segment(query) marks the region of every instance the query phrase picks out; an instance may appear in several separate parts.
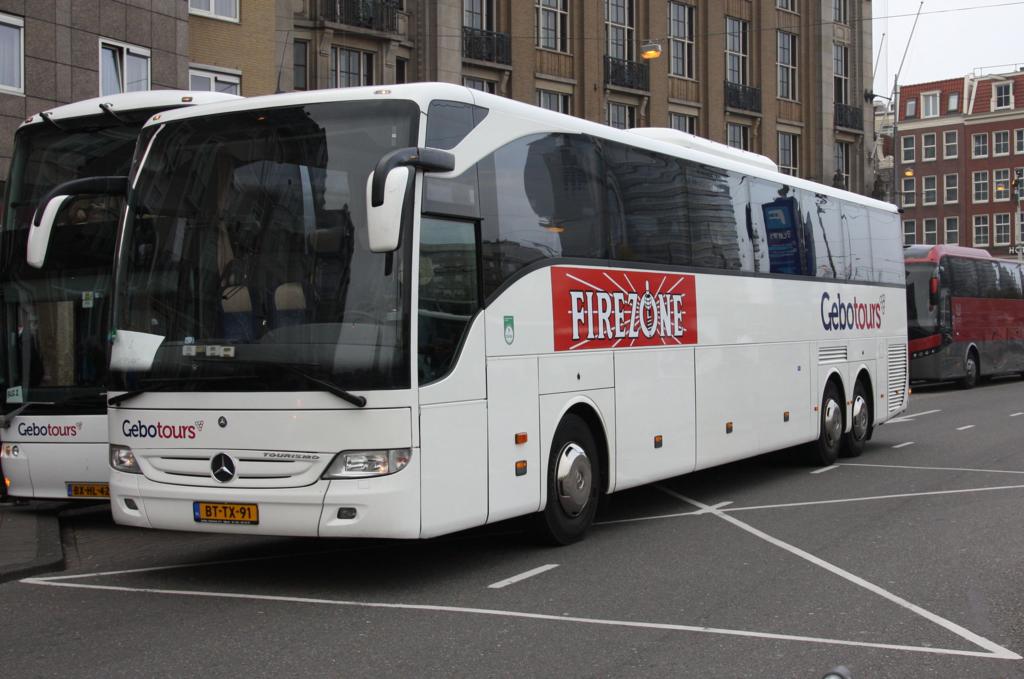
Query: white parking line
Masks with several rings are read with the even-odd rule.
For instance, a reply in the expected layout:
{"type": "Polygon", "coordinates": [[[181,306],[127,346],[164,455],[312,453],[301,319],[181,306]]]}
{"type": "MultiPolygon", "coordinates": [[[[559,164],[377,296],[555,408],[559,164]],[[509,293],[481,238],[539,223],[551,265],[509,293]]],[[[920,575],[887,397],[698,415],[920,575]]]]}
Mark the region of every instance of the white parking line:
{"type": "Polygon", "coordinates": [[[909,446],[914,444],[914,441],[910,441],[891,446],[895,449],[897,449],[909,446]]]}
{"type": "Polygon", "coordinates": [[[811,474],[819,474],[827,472],[838,468],[839,465],[835,464],[829,466],[809,472],[811,474]]]}
{"type": "Polygon", "coordinates": [[[887,590],[801,549],[772,536],[732,516],[661,486],[656,486],[660,490],[681,500],[699,507],[709,509],[711,513],[739,528],[788,552],[900,606],[920,616],[978,646],[985,649],[995,658],[1020,660],[1021,656],[949,620],[927,610],[887,590]]]}
{"type": "Polygon", "coordinates": [[[957,431],[962,431],[973,428],[976,426],[972,424],[970,425],[965,425],[960,427],[956,427],[957,431]]]}
{"type": "Polygon", "coordinates": [[[889,423],[910,422],[914,421],[914,418],[926,415],[942,412],[941,409],[936,409],[909,414],[894,418],[889,419],[887,422],[889,423]]]}
{"type": "Polygon", "coordinates": [[[750,506],[731,507],[720,511],[731,512],[785,508],[855,502],[895,499],[928,496],[1018,489],[1024,489],[1024,484],[1020,485],[1013,485],[952,490],[928,491],[908,493],[835,499],[750,506]]]}
{"type": "Polygon", "coordinates": [[[510,585],[540,574],[558,567],[558,564],[547,564],[542,566],[535,568],[497,582],[490,584],[488,587],[492,589],[500,589],[510,585]]]}
{"type": "Polygon", "coordinates": [[[985,651],[973,651],[813,637],[806,636],[676,624],[567,616],[516,611],[435,605],[352,601],[256,594],[98,585],[56,581],[45,578],[28,578],[19,581],[23,584],[107,591],[175,596],[249,600],[288,603],[313,604],[363,608],[373,608],[485,615],[498,617],[576,623],[631,628],[713,634],[743,637],[905,651],[944,655],[1002,659],[1021,659],[1018,655],[1004,649],[1002,654],[985,651]]]}
{"type": "Polygon", "coordinates": [[[871,467],[901,469],[925,470],[944,471],[978,472],[983,473],[1016,474],[1024,474],[1024,471],[1018,470],[1002,470],[967,468],[945,467],[921,466],[899,465],[872,464],[864,463],[839,463],[843,466],[871,467]]]}
{"type": "Polygon", "coordinates": [[[1018,417],[1024,415],[1024,412],[1018,412],[1010,414],[1010,417],[1018,417]]]}

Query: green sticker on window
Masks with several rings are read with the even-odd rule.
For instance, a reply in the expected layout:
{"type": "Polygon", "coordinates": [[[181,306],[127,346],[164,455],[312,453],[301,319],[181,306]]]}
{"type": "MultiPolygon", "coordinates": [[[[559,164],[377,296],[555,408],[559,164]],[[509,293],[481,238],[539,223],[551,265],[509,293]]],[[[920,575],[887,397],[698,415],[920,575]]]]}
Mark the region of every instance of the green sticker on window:
{"type": "Polygon", "coordinates": [[[511,345],[513,344],[515,338],[514,321],[514,316],[504,316],[504,337],[506,344],[511,345]]]}

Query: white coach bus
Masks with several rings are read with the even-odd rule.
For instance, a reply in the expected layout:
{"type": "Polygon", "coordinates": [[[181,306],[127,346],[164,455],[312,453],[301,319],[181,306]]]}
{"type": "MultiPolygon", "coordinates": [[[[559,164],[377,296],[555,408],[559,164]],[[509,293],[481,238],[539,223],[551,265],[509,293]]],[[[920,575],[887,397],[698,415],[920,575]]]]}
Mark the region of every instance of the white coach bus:
{"type": "Polygon", "coordinates": [[[0,462],[8,492],[18,498],[106,498],[109,473],[105,391],[106,387],[110,286],[118,217],[125,197],[101,194],[110,188],[106,176],[127,174],[141,126],[151,115],[170,108],[238,98],[220,93],[164,90],[128,93],[76,102],[29,117],[16,132],[6,196],[0,246],[0,324],[4,338],[0,348],[3,405],[0,420],[0,462]],[[26,260],[26,244],[35,207],[57,185],[78,179],[78,191],[92,190],[61,209],[47,253],[31,267],[26,260]]]}
{"type": "Polygon", "coordinates": [[[900,227],[894,207],[781,174],[771,161],[667,130],[622,131],[453,85],[416,84],[277,95],[164,114],[144,128],[118,249],[114,307],[110,425],[112,510],[118,523],[165,529],[304,536],[424,538],[531,513],[548,538],[563,544],[581,538],[606,493],[798,444],[809,443],[819,464],[859,452],[874,428],[907,407],[907,338],[900,227]]]}

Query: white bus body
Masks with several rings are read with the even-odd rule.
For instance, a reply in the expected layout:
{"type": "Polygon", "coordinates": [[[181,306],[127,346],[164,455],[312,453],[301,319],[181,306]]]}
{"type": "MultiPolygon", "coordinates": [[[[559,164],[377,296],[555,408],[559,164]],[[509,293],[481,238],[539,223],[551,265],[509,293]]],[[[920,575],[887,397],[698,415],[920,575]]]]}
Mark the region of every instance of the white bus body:
{"type": "Polygon", "coordinates": [[[108,442],[104,385],[110,276],[117,225],[116,200],[101,205],[75,206],[82,218],[59,229],[103,229],[110,234],[93,242],[80,237],[66,262],[54,253],[41,272],[25,266],[27,232],[36,202],[61,181],[127,171],[141,126],[151,114],[173,108],[238,98],[220,93],[162,90],[121,94],[76,102],[28,117],[17,129],[5,210],[2,283],[3,369],[5,418],[0,433],[0,463],[8,493],[13,497],[39,499],[93,499],[106,496],[109,475],[108,442]]]}
{"type": "Polygon", "coordinates": [[[576,540],[590,522],[599,495],[802,443],[813,443],[820,463],[830,463],[841,447],[856,455],[873,428],[907,408],[906,327],[900,231],[895,207],[771,171],[771,162],[672,140],[672,133],[624,132],[452,85],[416,84],[279,95],[166,114],[157,126],[129,203],[169,217],[125,222],[118,268],[113,364],[124,394],[110,412],[112,515],[121,524],[165,529],[301,536],[425,538],[534,512],[555,542],[576,540]],[[371,253],[366,243],[367,180],[379,156],[402,146],[446,148],[454,157],[453,171],[414,172],[399,249],[393,253],[371,253]],[[180,290],[184,280],[220,281],[221,291],[208,297],[180,290]],[[189,239],[216,245],[204,270],[189,239]],[[173,164],[198,148],[210,170],[173,164]],[[177,249],[138,254],[150,242],[174,242],[177,249]],[[216,226],[207,226],[203,205],[220,206],[216,226]],[[403,126],[399,103],[411,104],[410,131],[403,126]],[[331,394],[311,378],[355,393],[331,394]],[[226,130],[253,129],[234,142],[226,130]]]}

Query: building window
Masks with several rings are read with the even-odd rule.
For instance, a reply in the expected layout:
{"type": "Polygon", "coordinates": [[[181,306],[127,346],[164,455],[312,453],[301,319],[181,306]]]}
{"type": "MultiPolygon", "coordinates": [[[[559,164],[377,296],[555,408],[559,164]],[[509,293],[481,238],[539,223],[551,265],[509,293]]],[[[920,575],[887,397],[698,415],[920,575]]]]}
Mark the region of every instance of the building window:
{"type": "Polygon", "coordinates": [[[496,81],[493,81],[475,77],[465,76],[463,79],[463,85],[468,88],[493,94],[496,94],[496,81]]]}
{"type": "Polygon", "coordinates": [[[309,43],[305,40],[295,40],[293,47],[293,89],[298,90],[304,90],[308,89],[308,49],[309,43]]]}
{"type": "Polygon", "coordinates": [[[972,135],[972,158],[982,158],[988,156],[988,133],[978,133],[972,135]]]}
{"type": "Polygon", "coordinates": [[[370,85],[374,84],[374,54],[340,47],[332,47],[331,71],[330,78],[333,87],[349,87],[370,85]]]}
{"type": "Polygon", "coordinates": [[[127,92],[148,90],[150,85],[150,50],[135,46],[103,40],[100,40],[100,95],[104,96],[127,92]]]}
{"type": "Polygon", "coordinates": [[[992,143],[993,147],[992,152],[992,156],[1005,156],[1010,154],[1010,140],[1009,131],[997,131],[993,133],[993,139],[992,143]]]}
{"type": "Polygon", "coordinates": [[[608,125],[620,129],[628,129],[636,126],[636,107],[631,105],[615,102],[609,102],[607,108],[608,125]]]}
{"type": "Polygon", "coordinates": [[[537,46],[543,48],[563,52],[568,52],[568,0],[538,0],[536,5],[537,37],[537,46]]]}
{"type": "Polygon", "coordinates": [[[570,114],[570,95],[565,93],[539,89],[537,91],[537,105],[542,108],[553,111],[565,114],[570,114]]]}
{"type": "Polygon", "coordinates": [[[998,246],[1010,245],[1011,223],[1009,213],[994,214],[994,244],[998,246]]]}
{"type": "Polygon", "coordinates": [[[981,215],[975,215],[973,219],[974,227],[974,237],[973,244],[976,246],[989,246],[989,217],[986,213],[981,215]]]}
{"type": "Polygon", "coordinates": [[[670,74],[691,79],[695,78],[694,24],[695,7],[690,5],[677,2],[669,2],[669,64],[670,74]]]}
{"type": "Polygon", "coordinates": [[[779,170],[785,174],[793,176],[799,176],[799,135],[785,132],[778,132],[779,159],[779,170]]]}
{"type": "Polygon", "coordinates": [[[847,24],[849,19],[848,12],[848,0],[833,0],[833,20],[838,23],[847,24]]]}
{"type": "Polygon", "coordinates": [[[904,241],[904,245],[912,245],[916,244],[916,224],[915,220],[904,220],[903,223],[904,241]]]}
{"type": "Polygon", "coordinates": [[[395,84],[403,84],[408,82],[408,59],[400,58],[396,58],[395,71],[395,84]]]}
{"type": "Polygon", "coordinates": [[[948,174],[944,176],[944,203],[949,204],[958,202],[958,178],[959,174],[948,174]]]}
{"type": "Polygon", "coordinates": [[[901,194],[903,207],[912,207],[916,205],[916,179],[913,177],[904,177],[902,180],[902,192],[901,194]]]}
{"type": "Polygon", "coordinates": [[[850,183],[850,162],[851,164],[850,144],[846,142],[836,142],[834,146],[835,163],[837,173],[841,176],[842,184],[842,188],[852,190],[850,183]]]}
{"type": "Polygon", "coordinates": [[[797,12],[797,0],[777,0],[776,7],[780,9],[792,12],[797,12]]]}
{"type": "Polygon", "coordinates": [[[950,112],[959,112],[959,93],[954,92],[949,94],[948,100],[947,111],[950,112]]]}
{"type": "Polygon", "coordinates": [[[989,180],[988,171],[978,171],[973,173],[973,203],[980,203],[988,202],[989,186],[989,180]]]}
{"type": "Polygon", "coordinates": [[[943,133],[944,143],[944,159],[954,159],[958,157],[958,132],[955,130],[950,130],[943,133]]]}
{"type": "Polygon", "coordinates": [[[18,93],[24,93],[24,20],[19,17],[0,13],[0,91],[18,93]]]}
{"type": "Polygon", "coordinates": [[[937,244],[937,218],[925,218],[923,221],[923,240],[924,244],[933,245],[937,244]]]}
{"type": "Polygon", "coordinates": [[[697,116],[673,112],[669,112],[669,116],[670,126],[674,129],[695,135],[697,134],[697,116]]]}
{"type": "Polygon", "coordinates": [[[226,20],[234,21],[238,21],[239,13],[238,0],[189,0],[189,13],[197,15],[226,20]]]}
{"type": "Polygon", "coordinates": [[[959,244],[959,224],[958,217],[954,216],[945,218],[945,244],[959,244]]]}
{"type": "Polygon", "coordinates": [[[922,161],[931,161],[936,160],[937,156],[936,135],[935,133],[926,133],[922,135],[922,161]]]}
{"type": "Polygon", "coordinates": [[[1006,201],[1010,200],[1010,169],[997,169],[993,171],[993,201],[1006,201]]]}
{"type": "Polygon", "coordinates": [[[911,98],[907,100],[905,110],[905,118],[913,118],[916,116],[916,112],[917,98],[911,98]]]}
{"type": "Polygon", "coordinates": [[[797,35],[778,30],[777,38],[778,98],[796,101],[798,97],[797,62],[797,35]]]}
{"type": "Polygon", "coordinates": [[[994,109],[1012,108],[1013,104],[1012,89],[1012,83],[999,83],[995,85],[994,109]]]}
{"type": "Polygon", "coordinates": [[[749,42],[749,22],[731,17],[726,17],[726,77],[728,82],[743,85],[748,83],[747,69],[749,42]]]}
{"type": "Polygon", "coordinates": [[[933,205],[937,204],[937,176],[926,176],[922,178],[922,205],[933,205]]]}
{"type": "Polygon", "coordinates": [[[189,89],[197,91],[214,91],[234,95],[240,95],[240,76],[214,71],[195,68],[189,70],[189,89]]]}
{"type": "Polygon", "coordinates": [[[492,14],[490,6],[491,0],[463,0],[463,26],[473,29],[480,30],[492,30],[492,14]]]}
{"type": "Polygon", "coordinates": [[[727,144],[732,147],[744,150],[750,150],[750,127],[746,125],[731,123],[727,123],[727,144]]]}
{"type": "Polygon", "coordinates": [[[901,137],[902,151],[901,157],[903,163],[911,163],[915,161],[916,157],[916,137],[912,135],[909,135],[901,137]]]}
{"type": "Polygon", "coordinates": [[[1016,200],[1024,200],[1024,168],[1017,168],[1014,173],[1016,184],[1016,200]]]}
{"type": "Polygon", "coordinates": [[[622,60],[634,60],[634,5],[633,0],[605,0],[605,10],[607,46],[607,53],[610,57],[622,60]]]}
{"type": "MultiPolygon", "coordinates": [[[[834,66],[834,103],[839,104],[847,104],[849,100],[849,72],[848,47],[844,45],[833,44],[834,66]]],[[[909,112],[910,107],[908,101],[908,118],[911,114],[909,112]]]]}
{"type": "Polygon", "coordinates": [[[922,109],[922,118],[926,118],[937,117],[939,114],[939,93],[929,93],[921,95],[922,109]]]}

